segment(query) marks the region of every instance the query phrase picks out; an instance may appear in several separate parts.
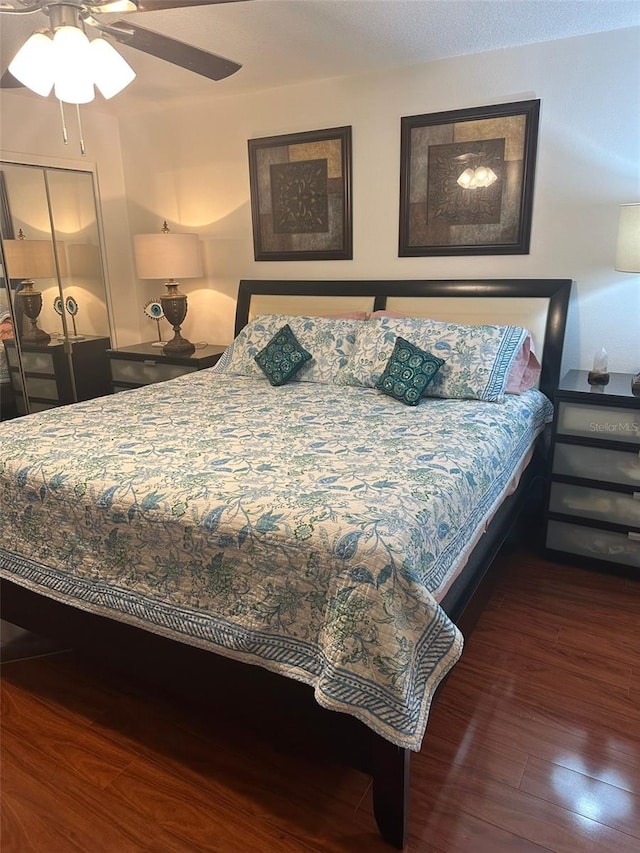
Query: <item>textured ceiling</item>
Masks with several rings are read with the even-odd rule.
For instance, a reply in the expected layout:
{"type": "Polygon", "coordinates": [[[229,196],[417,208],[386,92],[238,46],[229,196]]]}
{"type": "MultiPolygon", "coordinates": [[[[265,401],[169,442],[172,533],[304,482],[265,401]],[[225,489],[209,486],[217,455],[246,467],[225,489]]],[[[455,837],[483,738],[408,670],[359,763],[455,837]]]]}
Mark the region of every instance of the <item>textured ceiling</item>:
{"type": "MultiPolygon", "coordinates": [[[[118,48],[138,73],[135,82],[124,92],[100,106],[117,113],[190,95],[226,96],[331,77],[364,73],[376,70],[500,48],[640,25],[640,3],[636,0],[250,0],[246,2],[133,14],[133,20],[142,26],[240,62],[244,68],[228,79],[216,83],[119,44],[118,48]]],[[[3,71],[20,44],[46,19],[41,15],[16,18],[0,15],[0,55],[3,71]]]]}

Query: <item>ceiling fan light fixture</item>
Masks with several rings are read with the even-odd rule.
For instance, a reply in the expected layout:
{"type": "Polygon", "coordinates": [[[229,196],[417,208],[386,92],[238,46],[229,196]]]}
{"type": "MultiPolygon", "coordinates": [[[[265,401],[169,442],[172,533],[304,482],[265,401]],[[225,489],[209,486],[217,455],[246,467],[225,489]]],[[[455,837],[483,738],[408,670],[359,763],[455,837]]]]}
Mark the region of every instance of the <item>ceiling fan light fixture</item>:
{"type": "Polygon", "coordinates": [[[55,94],[58,99],[65,102],[75,104],[87,103],[93,100],[95,95],[91,70],[91,56],[89,48],[89,40],[82,30],[74,26],[64,26],[56,29],[53,41],[53,62],[55,70],[55,94]]]}
{"type": "Polygon", "coordinates": [[[134,71],[122,56],[104,38],[96,38],[90,44],[90,51],[92,63],[92,75],[95,84],[105,99],[109,99],[120,92],[135,79],[136,75],[134,71]]]}
{"type": "Polygon", "coordinates": [[[47,98],[54,84],[53,59],[53,41],[43,33],[35,33],[27,40],[17,53],[8,67],[9,71],[18,81],[37,94],[47,98]]]}
{"type": "Polygon", "coordinates": [[[92,7],[92,12],[105,13],[113,13],[132,12],[137,11],[138,3],[131,0],[110,0],[105,0],[105,2],[97,6],[92,7]]]}

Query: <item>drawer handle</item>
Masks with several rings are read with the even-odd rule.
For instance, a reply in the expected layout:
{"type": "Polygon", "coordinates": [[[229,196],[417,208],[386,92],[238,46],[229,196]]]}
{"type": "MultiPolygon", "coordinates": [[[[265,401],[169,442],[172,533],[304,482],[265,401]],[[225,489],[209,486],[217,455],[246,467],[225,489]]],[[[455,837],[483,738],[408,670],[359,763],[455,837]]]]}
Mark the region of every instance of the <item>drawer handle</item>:
{"type": "Polygon", "coordinates": [[[144,364],[148,366],[156,366],[156,362],[153,360],[144,360],[144,364]]]}
{"type": "Polygon", "coordinates": [[[640,533],[632,532],[628,532],[628,536],[629,540],[634,541],[640,542],[640,533]]]}

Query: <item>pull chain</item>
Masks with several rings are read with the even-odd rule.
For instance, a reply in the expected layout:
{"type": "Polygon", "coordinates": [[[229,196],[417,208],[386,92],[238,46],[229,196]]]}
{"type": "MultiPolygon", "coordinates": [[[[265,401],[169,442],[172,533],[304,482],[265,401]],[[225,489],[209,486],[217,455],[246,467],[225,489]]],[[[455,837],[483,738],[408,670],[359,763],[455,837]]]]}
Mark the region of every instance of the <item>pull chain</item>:
{"type": "Polygon", "coordinates": [[[59,100],[60,113],[61,117],[62,129],[63,141],[66,146],[68,143],[68,136],[65,118],[63,104],[62,100],[59,100]]]}
{"type": "MultiPolygon", "coordinates": [[[[80,152],[82,156],[86,156],[86,151],[82,125],[79,107],[76,103],[76,112],[79,136],[80,152]]],[[[62,134],[64,145],[68,144],[68,135],[63,105],[63,101],[59,100],[60,111],[62,127],[62,134]]]]}
{"type": "Polygon", "coordinates": [[[82,124],[80,114],[79,106],[80,105],[76,104],[76,111],[78,126],[80,146],[80,151],[82,156],[85,156],[86,152],[85,147],[82,124]]]}

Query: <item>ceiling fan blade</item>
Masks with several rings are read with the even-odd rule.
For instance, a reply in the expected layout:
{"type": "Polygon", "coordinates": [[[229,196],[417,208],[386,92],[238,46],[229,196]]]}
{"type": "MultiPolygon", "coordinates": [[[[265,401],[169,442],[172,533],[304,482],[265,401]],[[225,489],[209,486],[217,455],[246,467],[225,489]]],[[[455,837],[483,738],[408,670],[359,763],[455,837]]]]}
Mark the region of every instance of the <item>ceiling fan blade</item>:
{"type": "Polygon", "coordinates": [[[246,2],[246,0],[138,0],[138,12],[157,11],[194,6],[211,5],[215,5],[223,3],[236,2],[246,2]]]}
{"type": "Polygon", "coordinates": [[[98,29],[113,37],[116,41],[184,68],[202,76],[215,80],[223,79],[238,71],[242,65],[226,58],[151,31],[128,22],[118,21],[103,27],[96,25],[98,29]]]}

